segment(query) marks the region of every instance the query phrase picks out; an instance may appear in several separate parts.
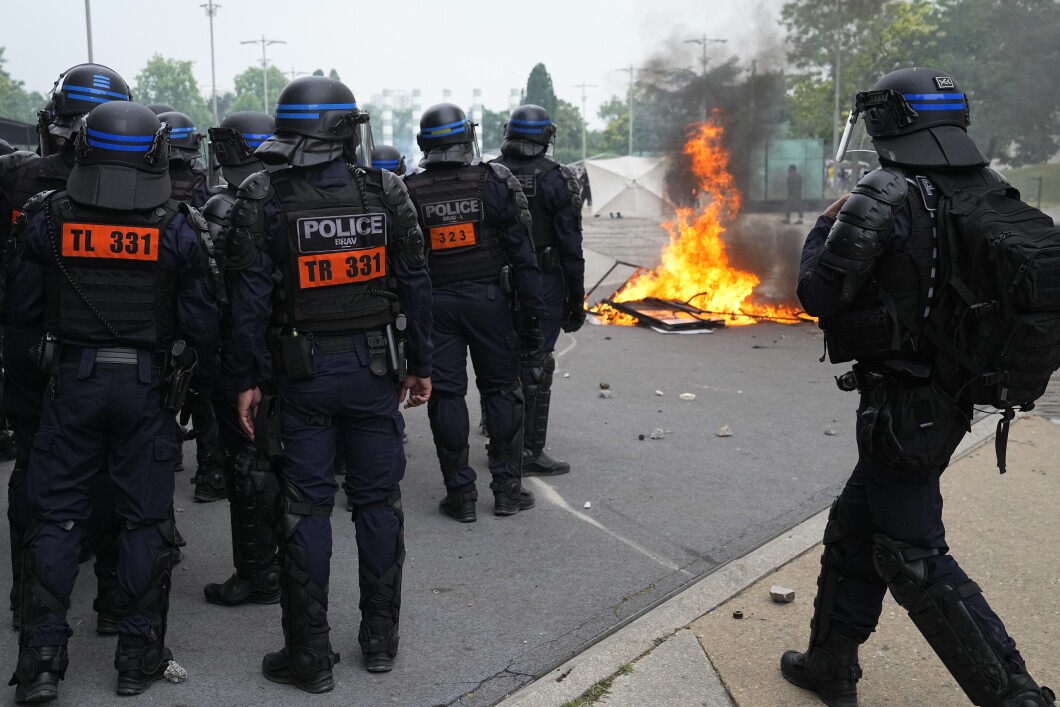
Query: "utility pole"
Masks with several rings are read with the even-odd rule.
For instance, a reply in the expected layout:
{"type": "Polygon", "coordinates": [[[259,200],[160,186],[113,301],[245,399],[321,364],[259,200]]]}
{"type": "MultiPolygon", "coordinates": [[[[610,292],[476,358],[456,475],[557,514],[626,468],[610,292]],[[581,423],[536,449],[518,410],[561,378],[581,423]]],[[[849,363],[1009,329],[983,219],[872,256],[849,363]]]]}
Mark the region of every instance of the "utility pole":
{"type": "Polygon", "coordinates": [[[94,63],[93,54],[92,32],[91,25],[91,15],[90,0],[85,0],[86,28],[87,39],[88,59],[88,63],[94,63]]]}
{"type": "Polygon", "coordinates": [[[266,53],[266,46],[274,44],[286,44],[284,40],[266,39],[263,33],[261,40],[251,40],[241,41],[241,44],[261,44],[262,48],[262,60],[261,58],[263,73],[263,109],[265,113],[269,114],[268,87],[267,75],[268,63],[266,53]]]}
{"type": "Polygon", "coordinates": [[[842,22],[842,0],[836,0],[836,28],[834,44],[835,48],[834,96],[833,136],[832,147],[832,154],[836,155],[838,151],[840,115],[841,58],[842,22]]]}
{"type": "Polygon", "coordinates": [[[707,79],[706,81],[708,60],[707,55],[707,47],[708,43],[718,43],[723,44],[727,42],[727,39],[719,38],[708,38],[704,33],[701,37],[687,40],[683,43],[693,43],[701,45],[701,68],[703,85],[702,90],[702,116],[704,124],[707,120],[707,79]]]}
{"type": "Polygon", "coordinates": [[[306,75],[308,74],[308,72],[300,71],[296,71],[294,67],[292,66],[291,70],[288,72],[290,76],[290,80],[293,81],[297,76],[306,75]]]}
{"type": "Polygon", "coordinates": [[[214,124],[215,126],[220,124],[217,103],[216,78],[215,63],[214,39],[213,18],[217,11],[221,6],[214,3],[213,0],[207,0],[206,4],[201,5],[206,11],[209,18],[210,28],[211,64],[212,100],[212,108],[214,124]]]}
{"type": "Polygon", "coordinates": [[[631,157],[633,154],[633,92],[635,72],[636,70],[632,65],[625,68],[617,69],[617,71],[629,72],[628,105],[629,128],[628,145],[628,153],[631,157]]]}
{"type": "Polygon", "coordinates": [[[582,127],[582,163],[584,164],[587,158],[587,137],[586,133],[587,129],[586,106],[587,96],[586,89],[590,87],[599,87],[596,85],[588,84],[584,83],[574,86],[581,88],[581,97],[582,101],[581,105],[582,127]]]}

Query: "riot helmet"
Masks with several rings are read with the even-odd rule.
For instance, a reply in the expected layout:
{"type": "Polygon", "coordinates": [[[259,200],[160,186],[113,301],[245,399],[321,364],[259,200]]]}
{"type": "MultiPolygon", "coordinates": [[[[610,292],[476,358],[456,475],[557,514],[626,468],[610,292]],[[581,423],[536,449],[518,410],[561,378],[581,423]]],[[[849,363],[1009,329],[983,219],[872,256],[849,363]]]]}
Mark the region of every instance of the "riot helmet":
{"type": "Polygon", "coordinates": [[[160,103],[155,103],[151,104],[147,104],[147,107],[153,111],[157,115],[168,112],[175,112],[176,108],[168,104],[160,103]]]}
{"type": "Polygon", "coordinates": [[[75,163],[67,183],[68,196],[79,203],[113,210],[146,210],[160,205],[169,199],[172,189],[169,173],[169,128],[147,107],[136,103],[115,101],[100,105],[83,118],[82,127],[75,142],[75,163]]]}
{"type": "Polygon", "coordinates": [[[883,76],[870,91],[859,92],[856,96],[837,159],[842,159],[854,131],[859,115],[864,115],[864,128],[880,158],[893,163],[912,166],[934,168],[983,166],[989,162],[967,133],[970,117],[967,95],[958,88],[953,78],[946,72],[931,68],[917,67],[894,71],[883,76]]]}
{"type": "Polygon", "coordinates": [[[400,176],[406,174],[406,169],[405,158],[398,149],[389,145],[376,145],[371,152],[371,165],[380,169],[391,171],[400,176]]]}
{"type": "Polygon", "coordinates": [[[467,119],[465,112],[453,103],[440,103],[432,106],[425,110],[420,121],[420,131],[417,135],[417,143],[425,157],[420,164],[425,165],[446,163],[471,164],[477,156],[477,142],[475,134],[475,124],[467,119]]]}
{"type": "Polygon", "coordinates": [[[263,165],[255,155],[255,150],[266,140],[272,136],[275,130],[275,119],[266,113],[253,111],[240,111],[227,116],[218,127],[209,129],[211,164],[211,168],[216,169],[220,168],[226,183],[240,185],[249,175],[263,169],[263,165]]]}
{"type": "Polygon", "coordinates": [[[13,153],[16,149],[6,140],[0,137],[0,156],[1,156],[13,153]]]}
{"type": "Polygon", "coordinates": [[[192,163],[201,156],[201,144],[202,134],[198,132],[193,120],[186,114],[175,111],[168,111],[156,115],[160,121],[167,123],[170,127],[170,159],[174,161],[181,161],[192,163]]]}
{"type": "Polygon", "coordinates": [[[508,122],[504,124],[503,141],[501,150],[504,155],[530,157],[543,154],[554,141],[556,129],[547,110],[537,105],[527,104],[518,107],[512,112],[508,122]]]}
{"type": "Polygon", "coordinates": [[[351,161],[370,160],[370,143],[369,115],[359,109],[352,91],[340,81],[322,76],[305,76],[288,83],[280,93],[277,100],[275,134],[261,144],[256,153],[260,161],[270,164],[286,164],[301,167],[324,163],[344,156],[351,161]]]}
{"type": "Polygon", "coordinates": [[[206,221],[208,230],[216,248],[222,243],[223,230],[229,223],[229,218],[235,202],[232,197],[220,192],[212,196],[202,208],[200,212],[206,221]]]}
{"type": "Polygon", "coordinates": [[[92,63],[86,63],[73,66],[61,74],[54,83],[50,98],[44,109],[38,113],[38,131],[41,152],[44,156],[54,152],[54,137],[70,142],[80,126],[80,118],[101,104],[113,101],[131,101],[132,97],[128,86],[124,79],[109,67],[92,63]]]}

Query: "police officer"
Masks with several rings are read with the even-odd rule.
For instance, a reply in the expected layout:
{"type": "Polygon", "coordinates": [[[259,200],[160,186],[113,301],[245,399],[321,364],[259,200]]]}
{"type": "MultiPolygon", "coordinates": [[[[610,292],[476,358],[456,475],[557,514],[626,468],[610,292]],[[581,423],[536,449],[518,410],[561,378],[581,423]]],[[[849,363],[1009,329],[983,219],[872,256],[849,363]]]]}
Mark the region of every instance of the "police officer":
{"type": "Polygon", "coordinates": [[[171,127],[170,179],[173,185],[172,198],[177,201],[185,201],[200,209],[210,197],[206,175],[206,170],[201,159],[201,141],[202,137],[191,118],[185,114],[177,111],[169,111],[158,114],[159,119],[171,127]]]}
{"type": "Polygon", "coordinates": [[[384,169],[390,171],[399,176],[404,176],[406,172],[405,158],[398,149],[389,145],[381,144],[379,145],[374,145],[371,152],[372,166],[380,169],[384,169]]]}
{"type": "Polygon", "coordinates": [[[545,449],[553,376],[555,369],[554,347],[561,329],[573,333],[583,326],[586,316],[584,305],[584,259],[582,254],[581,199],[578,180],[572,171],[545,155],[555,136],[556,128],[545,108],[527,103],[516,108],[505,125],[500,158],[496,161],[508,168],[519,180],[528,201],[533,225],[532,234],[542,281],[542,298],[546,306],[540,321],[545,344],[524,361],[521,373],[525,403],[522,472],[524,476],[565,474],[571,465],[550,456],[545,449]]]}
{"type": "Polygon", "coordinates": [[[200,396],[209,396],[217,341],[217,310],[203,280],[205,271],[198,233],[170,199],[167,131],[150,110],[135,103],[114,101],[93,109],[76,138],[76,162],[64,192],[44,192],[27,203],[25,231],[16,235],[20,262],[8,280],[7,316],[20,321],[34,321],[47,333],[38,343],[40,364],[50,375],[28,473],[33,520],[23,545],[22,610],[18,662],[12,682],[17,703],[53,700],[68,665],[67,642],[72,631],[65,617],[77,571],[78,543],[91,511],[90,485],[99,468],[105,467],[115,489],[112,502],[121,521],[118,568],[120,622],[115,661],[118,695],[140,694],[163,675],[171,656],[164,644],[173,549],[173,467],[180,452],[175,415],[189,381],[200,396]]]}
{"type": "MultiPolygon", "coordinates": [[[[201,480],[196,487],[196,497],[227,493],[230,504],[232,544],[235,573],[224,582],[207,584],[204,588],[205,600],[218,605],[238,605],[246,602],[273,603],[279,601],[280,592],[277,553],[275,502],[278,484],[269,456],[259,451],[240,425],[236,405],[237,392],[229,375],[221,375],[214,387],[214,406],[219,434],[225,448],[223,474],[213,474],[201,480]]],[[[253,152],[275,131],[275,120],[266,113],[245,111],[231,114],[222,121],[220,127],[210,129],[211,150],[220,169],[225,186],[217,189],[204,208],[203,214],[209,224],[212,246],[216,253],[224,253],[223,238],[236,197],[238,186],[252,174],[264,168],[253,152]]],[[[222,310],[221,340],[222,352],[231,353],[232,319],[225,306],[222,310]]],[[[232,365],[222,360],[222,372],[229,372],[232,365]]]]}
{"type": "Polygon", "coordinates": [[[330,519],[337,487],[333,471],[336,433],[342,436],[358,546],[361,620],[358,638],[369,672],[390,671],[397,651],[402,564],[404,560],[403,521],[399,485],[405,469],[399,402],[408,396],[408,406],[426,403],[430,393],[430,283],[425,267],[422,236],[402,181],[390,172],[351,166],[358,158],[369,159],[368,116],[359,110],[351,90],[337,80],[310,75],[290,82],[278,96],[276,133],[255,152],[264,163],[288,165],[289,169],[254,174],[240,186],[226,241],[226,267],[234,272],[231,300],[233,328],[225,360],[230,363],[244,429],[260,445],[276,448],[271,430],[278,421],[284,449],[280,469],[280,578],[284,648],[265,656],[262,669],[268,679],[315,693],[333,689],[332,668],[340,656],[332,651],[326,614],[332,542],[330,519]],[[273,373],[281,410],[277,419],[273,401],[262,401],[260,387],[273,373]],[[272,349],[272,367],[265,357],[266,340],[272,349]]]}
{"type": "Polygon", "coordinates": [[[969,117],[967,98],[948,73],[923,67],[887,73],[870,91],[856,94],[854,119],[861,113],[882,167],[864,176],[851,194],[831,205],[810,231],[803,252],[797,295],[808,313],[820,318],[832,362],[856,361],[853,372],[840,379],[842,389],[862,391],[857,421],[858,463],[829,515],[808,650],[785,652],[780,666],[786,680],[817,693],[830,706],[856,706],[856,684],[861,675],[857,650],[876,627],[887,588],[905,609],[974,704],[992,707],[1035,707],[1054,704],[1052,692],[1035,684],[997,614],[947,550],[939,480],[970,419],[970,405],[954,405],[938,387],[924,343],[916,340],[907,323],[917,321],[932,304],[940,265],[934,234],[938,193],[931,180],[985,177],[987,160],[966,133],[969,117]]]}
{"type": "Polygon", "coordinates": [[[428,243],[428,263],[434,288],[434,392],[427,409],[447,495],[439,504],[442,512],[460,522],[476,521],[476,472],[469,464],[466,358],[470,349],[478,390],[485,401],[486,421],[490,434],[488,453],[496,515],[506,516],[534,507],[534,495],[522,489],[520,468],[522,443],[523,403],[519,380],[520,353],[538,350],[542,343],[539,320],[543,310],[539,272],[531,239],[529,210],[518,181],[504,165],[477,162],[474,126],[458,106],[442,102],[424,111],[416,141],[424,154],[424,171],[405,178],[428,243]],[[517,290],[522,319],[521,337],[517,332],[512,309],[517,290]]]}
{"type": "MultiPolygon", "coordinates": [[[[74,140],[82,129],[82,117],[101,103],[131,100],[129,88],[123,78],[108,67],[96,64],[79,64],[62,73],[56,81],[48,104],[38,114],[39,155],[22,150],[0,159],[0,237],[8,244],[13,223],[28,200],[44,190],[65,190],[67,180],[75,164],[74,140]]],[[[3,329],[4,369],[3,396],[14,438],[17,458],[9,480],[8,510],[13,582],[11,597],[13,624],[17,627],[19,616],[22,541],[31,519],[26,475],[33,441],[39,426],[42,401],[47,379],[30,352],[35,350],[42,334],[38,318],[22,319],[6,316],[3,329]]],[[[97,629],[104,634],[116,632],[117,620],[107,603],[107,595],[116,587],[113,515],[97,502],[85,547],[97,551],[96,573],[99,585],[97,629]]],[[[105,479],[98,483],[94,493],[99,501],[109,498],[105,479]]],[[[8,248],[5,257],[8,267],[18,267],[15,249],[8,248]]]]}

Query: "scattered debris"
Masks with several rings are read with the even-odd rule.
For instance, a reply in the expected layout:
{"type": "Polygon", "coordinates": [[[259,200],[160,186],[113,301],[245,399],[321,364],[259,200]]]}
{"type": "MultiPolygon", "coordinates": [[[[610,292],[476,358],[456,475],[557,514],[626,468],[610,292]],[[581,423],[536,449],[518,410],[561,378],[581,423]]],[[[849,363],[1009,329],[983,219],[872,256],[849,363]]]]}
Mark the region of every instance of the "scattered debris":
{"type": "Polygon", "coordinates": [[[185,509],[182,507],[176,507],[175,510],[176,513],[180,513],[184,512],[185,509]]]}
{"type": "Polygon", "coordinates": [[[639,434],[638,437],[639,441],[641,441],[645,440],[645,435],[643,434],[639,434]]]}
{"type": "Polygon", "coordinates": [[[655,440],[659,440],[665,438],[665,431],[661,428],[655,428],[649,435],[650,439],[655,440]]]}
{"type": "Polygon", "coordinates": [[[696,395],[692,393],[683,393],[679,395],[679,399],[686,401],[691,401],[696,399],[696,395]]]}
{"type": "Polygon", "coordinates": [[[775,585],[770,588],[770,595],[772,600],[777,603],[792,603],[795,599],[795,591],[791,589],[779,585],[775,585]]]}
{"type": "Polygon", "coordinates": [[[663,396],[664,394],[665,393],[661,390],[656,390],[654,391],[656,396],[663,396]]]}
{"type": "Polygon", "coordinates": [[[586,501],[583,506],[584,509],[590,509],[591,507],[591,502],[587,501],[586,501]]]}
{"type": "Polygon", "coordinates": [[[737,610],[732,613],[732,617],[739,620],[744,618],[744,615],[742,611],[737,610]]]}
{"type": "Polygon", "coordinates": [[[187,671],[174,660],[170,660],[164,672],[163,677],[168,681],[174,683],[180,683],[187,679],[188,675],[187,671]]]}
{"type": "Polygon", "coordinates": [[[728,425],[723,425],[715,431],[715,436],[720,437],[729,437],[734,435],[731,429],[728,425]]]}
{"type": "Polygon", "coordinates": [[[565,372],[563,375],[563,378],[568,378],[570,377],[570,373],[569,372],[565,372]]]}
{"type": "Polygon", "coordinates": [[[610,388],[610,384],[607,382],[600,382],[598,387],[602,390],[607,390],[610,388]]]}
{"type": "Polygon", "coordinates": [[[610,390],[601,390],[599,394],[600,399],[601,398],[608,399],[612,397],[612,394],[610,390]]]}
{"type": "Polygon", "coordinates": [[[824,435],[831,436],[836,436],[838,432],[834,429],[829,428],[824,431],[824,435]]]}

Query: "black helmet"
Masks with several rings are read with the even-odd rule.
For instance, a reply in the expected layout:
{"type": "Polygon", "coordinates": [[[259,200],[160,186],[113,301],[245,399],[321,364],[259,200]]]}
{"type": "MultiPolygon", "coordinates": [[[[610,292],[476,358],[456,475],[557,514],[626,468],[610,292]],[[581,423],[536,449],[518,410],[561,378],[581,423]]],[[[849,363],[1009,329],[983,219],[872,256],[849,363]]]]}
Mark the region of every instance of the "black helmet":
{"type": "Polygon", "coordinates": [[[171,159],[182,159],[190,161],[200,156],[202,134],[198,132],[193,120],[186,114],[174,111],[157,114],[159,120],[166,123],[170,126],[170,133],[171,159]]]}
{"type": "Polygon", "coordinates": [[[960,91],[952,77],[946,72],[930,68],[919,67],[898,70],[883,76],[870,91],[857,93],[853,111],[864,114],[866,129],[876,151],[882,159],[905,165],[927,167],[965,167],[986,165],[988,161],[967,133],[970,115],[966,94],[960,91]]]}
{"type": "Polygon", "coordinates": [[[390,171],[398,175],[404,175],[406,171],[405,158],[395,147],[388,145],[377,145],[373,147],[371,154],[371,162],[373,167],[390,171]]]}
{"type": "Polygon", "coordinates": [[[417,135],[417,144],[425,155],[424,164],[447,162],[470,164],[477,146],[475,136],[475,124],[468,120],[464,111],[453,103],[441,103],[430,107],[423,113],[420,122],[420,131],[417,135]]]}
{"type": "Polygon", "coordinates": [[[539,145],[548,146],[553,142],[557,128],[552,122],[548,111],[542,107],[531,104],[525,104],[518,107],[512,111],[509,121],[505,123],[503,136],[505,140],[516,139],[529,141],[539,145]]]}
{"type": "Polygon", "coordinates": [[[288,83],[280,93],[277,101],[275,133],[273,137],[265,141],[258,150],[258,158],[269,164],[287,163],[293,166],[306,166],[330,161],[344,154],[351,159],[355,158],[356,149],[365,139],[357,128],[367,126],[369,116],[358,108],[353,92],[341,81],[321,76],[305,76],[288,83]]]}
{"type": "Polygon", "coordinates": [[[97,107],[85,117],[75,145],[75,163],[67,183],[67,190],[71,198],[80,203],[114,210],[141,210],[153,208],[169,199],[172,189],[168,170],[169,145],[168,126],[160,122],[153,112],[145,106],[130,102],[109,102],[97,107]]]}
{"type": "Polygon", "coordinates": [[[223,170],[225,180],[231,184],[238,185],[249,175],[262,169],[263,165],[254,153],[263,142],[272,136],[275,130],[275,119],[266,113],[253,111],[241,111],[230,114],[222,121],[219,127],[209,129],[210,151],[217,163],[223,170]]]}
{"type": "Polygon", "coordinates": [[[80,125],[80,118],[101,104],[113,101],[132,101],[130,89],[124,79],[109,67],[92,63],[86,63],[73,66],[61,74],[54,84],[50,99],[43,110],[38,115],[38,130],[42,154],[49,154],[52,150],[49,134],[71,140],[80,125]]]}
{"type": "Polygon", "coordinates": [[[147,104],[147,107],[153,111],[157,115],[168,112],[175,112],[176,108],[168,104],[160,103],[156,103],[152,104],[147,104]]]}
{"type": "Polygon", "coordinates": [[[212,195],[200,211],[207,223],[208,229],[216,248],[220,248],[223,238],[223,230],[229,223],[229,219],[234,203],[234,197],[223,192],[212,195]]]}

